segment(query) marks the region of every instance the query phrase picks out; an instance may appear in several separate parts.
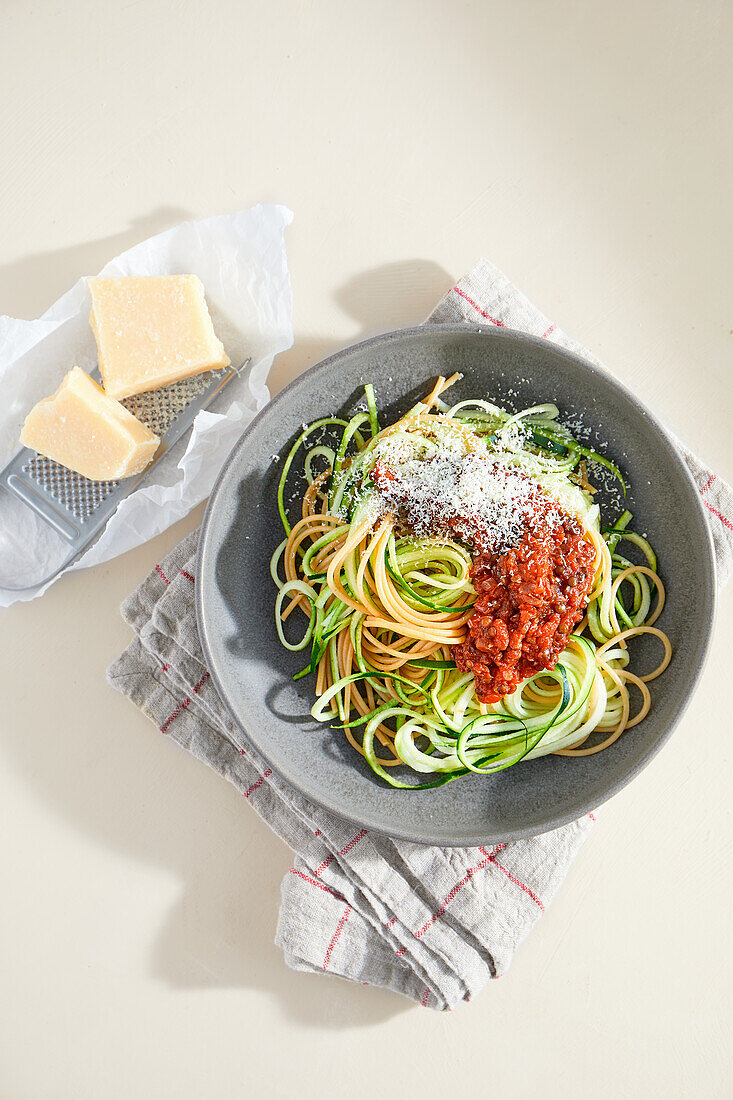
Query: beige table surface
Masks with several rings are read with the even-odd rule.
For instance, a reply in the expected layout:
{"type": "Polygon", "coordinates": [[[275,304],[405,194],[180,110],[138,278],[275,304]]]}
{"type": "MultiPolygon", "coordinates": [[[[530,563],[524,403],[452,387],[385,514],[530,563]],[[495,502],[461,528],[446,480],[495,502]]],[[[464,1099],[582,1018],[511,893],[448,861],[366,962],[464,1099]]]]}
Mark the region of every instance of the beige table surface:
{"type": "MultiPolygon", "coordinates": [[[[232,2],[6,0],[0,7],[0,312],[33,318],[74,281],[141,238],[182,220],[274,199],[290,204],[297,216],[287,238],[295,298],[296,346],[274,364],[273,390],[337,347],[369,333],[421,320],[452,280],[484,253],[504,268],[556,322],[596,352],[725,477],[733,478],[731,232],[731,7],[723,2],[468,3],[464,0],[232,2]]],[[[129,639],[117,605],[157,559],[200,519],[200,510],[152,543],[100,568],[65,578],[42,599],[0,614],[0,1097],[12,1099],[271,1097],[701,1097],[732,1097],[731,764],[730,657],[733,646],[733,590],[722,598],[714,648],[697,695],[672,742],[642,777],[607,806],[560,894],[503,979],[455,1014],[431,1014],[396,996],[286,969],[273,941],[281,878],[290,854],[227,784],[175,748],[104,682],[105,667],[129,639]]]]}

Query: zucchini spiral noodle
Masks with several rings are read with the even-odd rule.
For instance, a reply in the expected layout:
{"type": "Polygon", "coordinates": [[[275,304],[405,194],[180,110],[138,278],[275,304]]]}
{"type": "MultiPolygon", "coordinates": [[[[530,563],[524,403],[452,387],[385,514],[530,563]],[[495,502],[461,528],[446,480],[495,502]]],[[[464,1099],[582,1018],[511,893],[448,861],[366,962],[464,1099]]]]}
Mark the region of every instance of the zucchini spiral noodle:
{"type": "MultiPolygon", "coordinates": [[[[271,575],[278,588],[274,618],[281,643],[290,651],[310,650],[310,661],[294,678],[315,674],[314,719],[337,726],[378,776],[394,787],[420,789],[439,786],[466,773],[492,773],[546,753],[581,757],[603,751],[646,716],[651,702],[648,684],[665,670],[673,654],[667,636],[655,626],[666,599],[654,552],[647,539],[629,529],[632,514],[625,510],[611,527],[602,530],[585,462],[602,466],[624,485],[620,471],[606,458],[582,445],[558,420],[558,407],[547,404],[512,414],[484,400],[463,401],[450,407],[440,397],[460,376],[448,379],[438,378],[431,392],[398,421],[380,430],[373,387],[365,385],[366,404],[350,420],[327,416],[305,427],[283,463],[277,501],[286,537],[271,558],[271,575]],[[479,470],[499,471],[574,522],[587,559],[589,583],[559,653],[509,692],[482,703],[473,672],[458,668],[455,647],[466,642],[478,592],[473,582],[477,558],[465,531],[412,523],[379,481],[378,471],[412,470],[412,488],[431,470],[445,470],[436,460],[455,464],[482,463],[479,470]],[[628,642],[642,635],[654,635],[665,651],[658,667],[644,676],[631,671],[628,642]],[[284,495],[297,455],[302,457],[300,517],[291,525],[284,495]],[[294,612],[305,613],[305,632],[296,642],[287,638],[284,625],[294,612]],[[636,564],[618,552],[622,542],[634,548],[644,564],[636,564]],[[631,685],[642,699],[632,716],[631,685]],[[417,783],[406,769],[430,778],[417,783]]],[[[507,548],[523,527],[511,526],[511,499],[499,496],[498,515],[507,548]]]]}

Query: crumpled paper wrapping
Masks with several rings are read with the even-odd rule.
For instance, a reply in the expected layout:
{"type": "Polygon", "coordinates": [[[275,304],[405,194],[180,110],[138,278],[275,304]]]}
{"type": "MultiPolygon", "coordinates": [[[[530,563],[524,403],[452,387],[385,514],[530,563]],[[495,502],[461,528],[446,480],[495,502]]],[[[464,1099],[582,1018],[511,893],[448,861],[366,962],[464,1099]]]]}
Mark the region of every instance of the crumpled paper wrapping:
{"type": "MultiPolygon", "coordinates": [[[[121,503],[97,542],[70,568],[80,568],[106,561],[157,535],[184,516],[209,493],[226,456],[245,427],[269,399],[266,378],[275,355],[292,345],[292,299],[283,234],[293,215],[283,206],[262,204],[251,209],[182,224],[141,243],[110,261],[100,275],[153,275],[193,273],[201,278],[216,331],[235,367],[251,358],[251,365],[241,376],[231,380],[208,409],[197,414],[190,432],[158,463],[148,480],[121,503]]],[[[83,277],[37,321],[0,317],[0,470],[18,449],[21,426],[32,405],[53,392],[72,365],[91,371],[97,363],[96,346],[89,323],[90,299],[83,277]]],[[[49,583],[25,592],[4,591],[2,586],[30,584],[54,571],[69,553],[69,545],[15,497],[0,491],[0,607],[43,594],[49,583]]]]}

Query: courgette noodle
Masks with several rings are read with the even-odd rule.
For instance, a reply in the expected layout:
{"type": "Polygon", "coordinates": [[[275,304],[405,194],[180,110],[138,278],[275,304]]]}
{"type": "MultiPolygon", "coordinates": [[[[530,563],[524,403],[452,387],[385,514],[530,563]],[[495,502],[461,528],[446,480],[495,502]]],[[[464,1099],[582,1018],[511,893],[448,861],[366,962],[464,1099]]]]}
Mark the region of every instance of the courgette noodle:
{"type": "Polygon", "coordinates": [[[307,662],[295,677],[315,676],[314,719],[336,726],[382,780],[396,788],[423,789],[439,786],[468,773],[490,774],[546,754],[589,755],[605,749],[645,717],[652,702],[647,684],[666,669],[673,651],[665,634],[654,625],[664,606],[665,591],[657,570],[657,557],[648,540],[630,529],[632,513],[625,509],[613,525],[603,528],[584,464],[603,466],[627,491],[621,471],[609,459],[579,442],[559,421],[558,407],[548,402],[513,414],[486,400],[468,400],[449,406],[441,397],[458,376],[438,379],[430,394],[398,421],[380,430],[374,387],[365,385],[366,407],[350,418],[324,417],[303,428],[283,463],[276,499],[285,536],[271,557],[271,575],[278,588],[274,617],[280,642],[289,650],[308,652],[307,662]],[[476,697],[473,673],[458,670],[450,650],[465,638],[476,595],[471,579],[472,552],[461,539],[416,536],[381,506],[373,478],[377,461],[394,445],[428,460],[438,447],[485,455],[525,475],[552,501],[576,518],[595,551],[593,586],[584,616],[554,665],[521,682],[514,693],[484,704],[476,697]],[[630,671],[629,641],[642,635],[652,636],[663,646],[663,658],[653,671],[643,675],[630,671]],[[301,516],[292,524],[285,497],[294,471],[301,471],[297,498],[301,516]],[[305,614],[305,628],[294,639],[287,621],[294,612],[305,614]],[[630,686],[641,695],[641,706],[631,715],[630,686]],[[628,546],[642,564],[620,552],[628,546]]]}

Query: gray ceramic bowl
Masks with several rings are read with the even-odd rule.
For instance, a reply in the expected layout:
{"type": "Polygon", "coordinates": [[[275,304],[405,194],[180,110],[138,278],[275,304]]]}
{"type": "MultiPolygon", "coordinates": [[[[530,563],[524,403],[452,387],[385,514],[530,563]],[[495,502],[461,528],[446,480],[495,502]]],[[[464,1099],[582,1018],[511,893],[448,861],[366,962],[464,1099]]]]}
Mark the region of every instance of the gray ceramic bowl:
{"type": "MultiPolygon", "coordinates": [[[[340,351],[295,380],[269,404],[246,431],[226,462],[209,501],[200,541],[197,587],[199,629],[208,665],[218,689],[243,734],[281,776],[315,802],[361,826],[416,841],[456,846],[512,839],[545,832],[592,810],[622,788],[647,765],[678,723],[699,678],[707,652],[714,617],[715,583],[712,543],[695,486],[666,432],[640,402],[608,375],[546,341],[484,327],[441,325],[392,332],[340,351]],[[581,421],[608,443],[608,454],[624,469],[631,486],[627,504],[658,552],[669,599],[659,624],[670,637],[675,655],[667,672],[651,684],[652,704],[649,716],[604,753],[584,758],[545,757],[490,776],[467,776],[438,789],[412,793],[386,788],[348,744],[340,731],[315,723],[310,716],[314,687],[312,676],[294,683],[291,675],[303,665],[302,654],[284,651],[275,634],[273,609],[276,591],[269,575],[269,558],[282,536],[275,503],[279,465],[271,456],[286,454],[303,421],[351,409],[361,396],[363,382],[373,382],[384,425],[426,393],[435,377],[456,371],[464,376],[451,393],[452,400],[485,395],[514,409],[553,400],[566,418],[581,421]]],[[[658,656],[654,641],[645,637],[634,644],[634,667],[649,668],[658,656]]]]}

